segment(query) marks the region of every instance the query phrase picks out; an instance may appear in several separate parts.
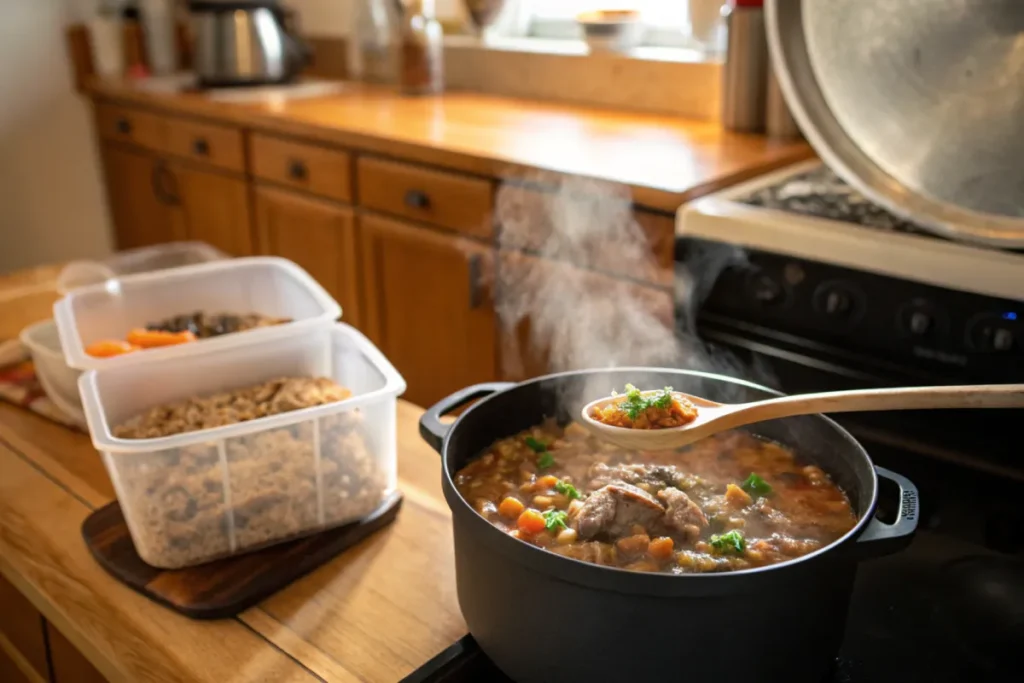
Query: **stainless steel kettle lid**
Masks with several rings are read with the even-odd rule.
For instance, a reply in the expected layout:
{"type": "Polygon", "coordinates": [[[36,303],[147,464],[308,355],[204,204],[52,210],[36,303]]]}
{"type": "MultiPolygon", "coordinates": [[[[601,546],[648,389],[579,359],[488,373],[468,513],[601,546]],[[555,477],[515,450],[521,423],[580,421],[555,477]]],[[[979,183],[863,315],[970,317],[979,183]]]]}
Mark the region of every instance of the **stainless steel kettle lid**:
{"type": "Polygon", "coordinates": [[[954,239],[1002,247],[1024,247],[1024,0],[767,0],[766,25],[773,62],[787,102],[809,142],[830,167],[863,194],[889,210],[932,231],[954,239]]]}

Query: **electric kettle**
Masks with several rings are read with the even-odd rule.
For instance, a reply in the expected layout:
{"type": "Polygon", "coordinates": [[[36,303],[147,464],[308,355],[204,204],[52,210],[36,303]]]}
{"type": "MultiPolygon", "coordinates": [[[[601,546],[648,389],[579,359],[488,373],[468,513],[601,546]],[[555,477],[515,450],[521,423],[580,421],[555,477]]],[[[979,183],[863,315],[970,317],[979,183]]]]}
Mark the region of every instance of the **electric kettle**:
{"type": "Polygon", "coordinates": [[[284,83],[292,81],[308,63],[310,56],[309,48],[288,28],[285,11],[276,0],[204,0],[191,2],[189,8],[192,15],[195,40],[194,66],[200,87],[246,86],[284,83]]]}

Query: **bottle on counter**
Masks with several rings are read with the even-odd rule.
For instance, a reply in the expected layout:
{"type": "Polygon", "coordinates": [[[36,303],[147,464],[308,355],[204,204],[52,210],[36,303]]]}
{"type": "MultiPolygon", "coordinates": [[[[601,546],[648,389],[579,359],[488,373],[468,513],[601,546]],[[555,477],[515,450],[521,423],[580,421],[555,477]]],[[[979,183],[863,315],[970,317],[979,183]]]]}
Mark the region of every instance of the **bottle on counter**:
{"type": "Polygon", "coordinates": [[[441,92],[444,84],[443,61],[443,29],[434,15],[434,0],[403,0],[403,14],[401,22],[399,42],[400,46],[400,63],[399,82],[403,93],[412,95],[435,94],[441,92]]]}
{"type": "Polygon", "coordinates": [[[174,0],[141,0],[140,9],[142,17],[148,61],[151,73],[155,75],[167,75],[175,72],[178,64],[175,7],[174,0]]]}
{"type": "Polygon", "coordinates": [[[398,18],[392,0],[357,0],[353,34],[351,42],[350,71],[353,77],[361,80],[373,82],[394,82],[396,75],[396,43],[398,18]]]}
{"type": "Polygon", "coordinates": [[[769,66],[763,7],[763,0],[730,0],[723,10],[728,33],[722,93],[722,123],[727,130],[749,132],[764,131],[765,124],[767,83],[769,66]]]}
{"type": "Polygon", "coordinates": [[[98,77],[111,78],[123,76],[125,69],[124,36],[120,11],[120,3],[115,0],[106,0],[100,4],[95,16],[88,21],[88,29],[94,67],[98,77]]]}
{"type": "Polygon", "coordinates": [[[800,138],[802,134],[791,112],[785,99],[773,66],[770,62],[768,68],[768,82],[766,100],[766,111],[765,122],[766,132],[769,137],[782,140],[790,140],[800,138]]]}

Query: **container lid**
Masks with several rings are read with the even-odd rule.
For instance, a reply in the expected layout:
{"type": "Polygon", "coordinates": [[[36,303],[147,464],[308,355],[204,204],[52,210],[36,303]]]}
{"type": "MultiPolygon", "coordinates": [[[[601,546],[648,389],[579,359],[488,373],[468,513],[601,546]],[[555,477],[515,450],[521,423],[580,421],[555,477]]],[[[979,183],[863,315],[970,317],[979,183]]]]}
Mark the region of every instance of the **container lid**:
{"type": "Polygon", "coordinates": [[[766,26],[774,67],[787,102],[808,141],[837,174],[879,205],[931,231],[953,239],[1006,248],[1024,247],[1024,68],[1024,3],[1019,0],[991,0],[979,3],[893,2],[889,0],[835,0],[809,3],[798,0],[770,0],[766,5],[766,26]]]}

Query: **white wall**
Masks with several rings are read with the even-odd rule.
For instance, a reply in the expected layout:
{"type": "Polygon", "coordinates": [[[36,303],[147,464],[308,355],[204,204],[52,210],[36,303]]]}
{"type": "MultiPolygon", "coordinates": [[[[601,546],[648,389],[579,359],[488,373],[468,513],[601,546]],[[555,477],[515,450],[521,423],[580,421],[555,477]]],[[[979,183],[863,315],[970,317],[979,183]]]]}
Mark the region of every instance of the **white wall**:
{"type": "Polygon", "coordinates": [[[102,188],[99,162],[92,132],[91,114],[84,100],[74,92],[64,42],[64,28],[68,7],[63,0],[0,0],[0,272],[61,260],[101,256],[109,252],[111,244],[108,215],[102,188]]]}
{"type": "MultiPolygon", "coordinates": [[[[298,11],[303,33],[319,37],[328,36],[344,36],[349,34],[351,29],[353,10],[357,2],[365,2],[369,0],[284,0],[285,4],[298,11]]],[[[435,13],[440,18],[458,17],[463,16],[462,0],[435,0],[435,13]]],[[[395,0],[380,0],[386,2],[395,2],[395,0]]]]}

